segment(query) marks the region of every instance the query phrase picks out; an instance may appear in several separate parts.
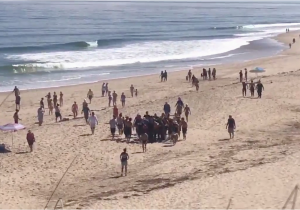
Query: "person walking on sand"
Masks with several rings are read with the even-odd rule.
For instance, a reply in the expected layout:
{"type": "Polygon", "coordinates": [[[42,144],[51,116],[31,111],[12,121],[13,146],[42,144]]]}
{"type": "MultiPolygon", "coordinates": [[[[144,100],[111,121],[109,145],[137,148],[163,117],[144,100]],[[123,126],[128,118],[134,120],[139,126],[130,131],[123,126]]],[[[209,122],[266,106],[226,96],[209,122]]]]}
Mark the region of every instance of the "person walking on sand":
{"type": "Polygon", "coordinates": [[[89,121],[90,126],[92,134],[93,136],[94,134],[94,133],[96,125],[98,125],[98,121],[97,117],[96,117],[94,112],[92,112],[91,116],[90,116],[88,121],[89,121]]]}
{"type": "Polygon", "coordinates": [[[260,80],[259,80],[256,86],[257,91],[258,95],[258,98],[261,98],[262,96],[262,92],[264,89],[264,87],[260,80]]]}
{"type": "Polygon", "coordinates": [[[209,67],[208,74],[209,80],[211,80],[211,69],[209,67]]]}
{"type": "Polygon", "coordinates": [[[113,109],[113,114],[114,116],[118,116],[119,112],[118,114],[118,109],[116,105],[115,105],[113,109]]]}
{"type": "Polygon", "coordinates": [[[165,102],[165,104],[163,108],[164,112],[167,117],[169,116],[171,112],[171,108],[169,104],[167,103],[169,102],[165,102]]]}
{"type": "Polygon", "coordinates": [[[112,140],[114,140],[115,136],[116,129],[117,125],[116,117],[117,116],[113,115],[113,119],[112,119],[109,121],[111,134],[112,136],[112,140]]]}
{"type": "Polygon", "coordinates": [[[167,81],[168,75],[167,71],[165,69],[164,76],[164,81],[167,81]]]}
{"type": "Polygon", "coordinates": [[[78,106],[76,102],[74,100],[73,106],[72,104],[72,109],[73,117],[76,118],[78,114],[78,106]]]}
{"type": "Polygon", "coordinates": [[[230,139],[234,138],[234,131],[236,128],[235,120],[233,119],[231,115],[229,115],[229,117],[226,127],[227,130],[228,128],[228,134],[229,132],[230,139]]]}
{"type": "Polygon", "coordinates": [[[243,80],[243,73],[241,69],[239,73],[240,82],[244,81],[243,80]]]}
{"type": "Polygon", "coordinates": [[[121,99],[122,107],[125,107],[125,103],[126,97],[124,93],[124,91],[121,95],[121,99]]]}
{"type": "Polygon", "coordinates": [[[134,86],[131,84],[130,88],[131,96],[132,98],[134,95],[134,86]]]}
{"type": "Polygon", "coordinates": [[[122,115],[122,114],[121,112],[117,118],[116,117],[118,131],[120,136],[123,134],[124,122],[122,115]]]}
{"type": "Polygon", "coordinates": [[[39,126],[41,126],[43,122],[44,112],[45,112],[43,107],[41,106],[40,106],[37,111],[38,118],[38,122],[39,126]]]}
{"type": "Polygon", "coordinates": [[[185,116],[188,123],[188,116],[191,115],[191,111],[189,106],[188,105],[187,103],[184,109],[185,116]]]}
{"type": "Polygon", "coordinates": [[[17,95],[15,99],[16,109],[20,110],[20,105],[21,99],[20,95],[17,95]]]}
{"type": "Polygon", "coordinates": [[[32,134],[31,130],[28,130],[28,132],[26,138],[28,143],[29,149],[30,147],[30,152],[33,152],[33,145],[35,141],[35,137],[33,133],[32,134]]]}
{"type": "Polygon", "coordinates": [[[47,100],[47,103],[49,109],[49,106],[51,98],[51,93],[50,92],[45,96],[47,100]]]}
{"type": "Polygon", "coordinates": [[[245,68],[244,72],[246,83],[247,81],[247,75],[248,71],[247,73],[247,68],[245,68]]]}
{"type": "Polygon", "coordinates": [[[63,105],[63,93],[61,91],[60,94],[59,103],[62,108],[63,105]]]}
{"type": "Polygon", "coordinates": [[[82,112],[84,114],[84,118],[85,118],[87,125],[88,123],[88,119],[90,114],[90,110],[88,106],[89,105],[87,105],[83,107],[82,112]]]}
{"type": "Polygon", "coordinates": [[[242,94],[244,98],[246,96],[247,88],[248,85],[247,85],[246,81],[243,81],[242,84],[242,94]]]}
{"type": "Polygon", "coordinates": [[[117,101],[117,96],[118,96],[116,92],[114,90],[112,95],[113,101],[113,105],[116,105],[117,101]]]}
{"type": "Polygon", "coordinates": [[[137,98],[138,94],[138,89],[135,89],[135,95],[137,98]]]}
{"type": "Polygon", "coordinates": [[[182,116],[180,124],[181,124],[181,126],[183,135],[183,139],[186,140],[187,129],[188,127],[187,121],[185,121],[185,120],[182,116]]]}
{"type": "Polygon", "coordinates": [[[127,168],[128,164],[129,156],[126,150],[126,148],[124,148],[122,153],[120,154],[121,168],[121,176],[123,176],[124,169],[125,167],[125,176],[127,176],[127,168]]]}
{"type": "Polygon", "coordinates": [[[56,104],[58,105],[54,107],[55,111],[55,120],[57,123],[57,118],[60,118],[60,122],[62,119],[61,112],[59,106],[59,104],[56,104]]]}
{"type": "Polygon", "coordinates": [[[89,103],[91,104],[92,99],[94,95],[91,89],[90,88],[87,94],[88,100],[89,98],[89,103]]]}
{"type": "Polygon", "coordinates": [[[17,124],[18,124],[19,120],[21,120],[19,117],[18,112],[19,114],[19,110],[17,108],[13,116],[14,120],[14,123],[17,124]]]}

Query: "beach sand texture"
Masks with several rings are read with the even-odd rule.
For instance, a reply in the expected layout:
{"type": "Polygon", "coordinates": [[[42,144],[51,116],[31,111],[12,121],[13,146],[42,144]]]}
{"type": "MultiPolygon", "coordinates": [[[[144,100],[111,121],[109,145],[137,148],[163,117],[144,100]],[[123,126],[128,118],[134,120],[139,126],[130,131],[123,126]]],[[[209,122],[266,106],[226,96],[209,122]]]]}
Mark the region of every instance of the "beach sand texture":
{"type": "MultiPolygon", "coordinates": [[[[190,106],[193,115],[189,118],[189,127],[186,141],[181,141],[172,148],[167,144],[156,143],[148,145],[148,153],[142,153],[141,145],[110,141],[108,122],[112,115],[112,108],[107,107],[107,98],[100,97],[102,82],[75,86],[25,91],[21,91],[22,103],[20,114],[21,122],[33,131],[36,137],[36,144],[33,153],[23,153],[29,151],[25,137],[27,130],[15,132],[13,153],[0,154],[0,208],[44,208],[57,183],[75,157],[78,156],[57,189],[47,207],[51,210],[58,198],[63,198],[65,208],[218,208],[226,208],[231,197],[231,208],[281,208],[296,184],[300,183],[299,141],[300,129],[300,112],[298,99],[300,92],[300,67],[299,63],[300,53],[300,42],[298,31],[279,35],[276,39],[286,44],[296,37],[296,43],[289,49],[276,56],[248,62],[216,66],[217,70],[217,81],[200,81],[200,89],[197,93],[185,79],[188,69],[179,72],[169,73],[168,82],[160,83],[158,75],[147,76],[109,81],[109,89],[117,91],[119,98],[123,91],[127,95],[126,108],[118,108],[123,114],[133,117],[138,113],[143,114],[147,111],[161,115],[163,104],[167,101],[173,106],[179,96],[190,106]],[[242,97],[242,87],[238,80],[239,69],[264,67],[267,71],[261,75],[265,89],[262,100],[242,97]],[[49,93],[62,91],[64,95],[63,117],[70,117],[70,121],[55,123],[54,116],[49,116],[46,109],[43,126],[36,125],[39,99],[49,93]],[[90,130],[82,118],[72,120],[70,115],[72,103],[76,101],[80,106],[90,87],[96,96],[90,106],[96,113],[100,122],[94,136],[89,136],[90,130]],[[119,178],[120,172],[119,156],[125,146],[130,155],[128,176],[119,178]],[[225,127],[229,113],[233,116],[237,124],[236,136],[234,140],[228,140],[228,134],[225,127]],[[139,91],[138,97],[130,98],[129,88],[132,83],[139,91]]],[[[14,97],[12,94],[2,106],[0,124],[11,123],[14,110],[14,97]]],[[[0,133],[0,143],[11,144],[12,133],[0,133]]],[[[192,69],[195,76],[200,77],[201,69],[192,69]]],[[[0,95],[0,102],[6,97],[7,92],[0,95]]],[[[256,78],[256,74],[248,73],[248,77],[256,78]]]]}

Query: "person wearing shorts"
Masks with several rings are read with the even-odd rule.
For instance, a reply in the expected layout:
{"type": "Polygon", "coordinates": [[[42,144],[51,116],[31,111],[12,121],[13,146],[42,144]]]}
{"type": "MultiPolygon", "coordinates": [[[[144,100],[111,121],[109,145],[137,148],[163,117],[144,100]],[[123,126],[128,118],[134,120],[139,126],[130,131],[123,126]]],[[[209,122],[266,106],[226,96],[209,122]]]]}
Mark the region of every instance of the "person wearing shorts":
{"type": "Polygon", "coordinates": [[[229,117],[226,127],[227,130],[228,128],[228,132],[230,136],[230,139],[234,138],[234,129],[236,129],[235,121],[230,114],[229,117]]]}
{"type": "Polygon", "coordinates": [[[109,121],[111,134],[112,136],[112,140],[114,140],[116,129],[117,125],[116,116],[115,115],[112,117],[114,118],[109,121]]]}
{"type": "Polygon", "coordinates": [[[56,107],[55,105],[55,119],[57,123],[57,118],[61,118],[60,119],[61,122],[62,118],[60,111],[59,105],[58,103],[56,107]]]}
{"type": "Polygon", "coordinates": [[[90,116],[88,121],[89,121],[90,126],[92,134],[93,136],[95,129],[96,125],[98,125],[98,120],[94,112],[92,112],[91,116],[90,116]]]}
{"type": "Polygon", "coordinates": [[[33,145],[35,141],[35,139],[34,134],[30,131],[32,130],[28,130],[27,136],[26,137],[30,150],[31,153],[33,150],[33,145]]]}
{"type": "Polygon", "coordinates": [[[125,167],[125,176],[127,176],[127,168],[128,164],[129,156],[126,150],[126,148],[124,148],[122,153],[120,154],[121,168],[121,176],[123,176],[123,173],[125,167]]]}

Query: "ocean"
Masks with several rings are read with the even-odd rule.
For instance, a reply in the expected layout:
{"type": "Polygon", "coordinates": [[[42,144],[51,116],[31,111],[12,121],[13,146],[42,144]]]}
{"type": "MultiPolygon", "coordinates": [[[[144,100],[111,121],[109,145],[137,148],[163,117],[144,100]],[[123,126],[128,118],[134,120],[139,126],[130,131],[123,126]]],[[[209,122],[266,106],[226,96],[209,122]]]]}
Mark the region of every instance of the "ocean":
{"type": "Polygon", "coordinates": [[[24,89],[40,88],[79,84],[119,78],[158,73],[162,70],[173,71],[201,66],[209,67],[216,64],[245,61],[277,54],[286,47],[269,37],[285,32],[286,27],[291,30],[300,30],[300,3],[284,1],[280,2],[153,2],[112,2],[90,1],[27,1],[0,1],[0,92],[12,90],[14,86],[24,89]]]}

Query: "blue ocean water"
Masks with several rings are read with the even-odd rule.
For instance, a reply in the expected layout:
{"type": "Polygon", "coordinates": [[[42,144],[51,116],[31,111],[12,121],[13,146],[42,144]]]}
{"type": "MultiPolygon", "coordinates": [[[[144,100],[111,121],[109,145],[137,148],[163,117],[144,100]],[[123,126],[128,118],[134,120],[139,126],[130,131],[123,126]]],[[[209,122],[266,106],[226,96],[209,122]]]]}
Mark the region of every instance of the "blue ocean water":
{"type": "Polygon", "coordinates": [[[195,66],[209,65],[235,61],[249,60],[278,53],[283,49],[283,45],[269,38],[284,31],[287,27],[291,30],[300,30],[300,3],[284,1],[280,2],[157,2],[111,2],[89,1],[32,1],[0,1],[0,91],[10,90],[16,85],[23,89],[37,88],[85,83],[108,79],[155,73],[165,69],[170,71],[195,66]]]}

